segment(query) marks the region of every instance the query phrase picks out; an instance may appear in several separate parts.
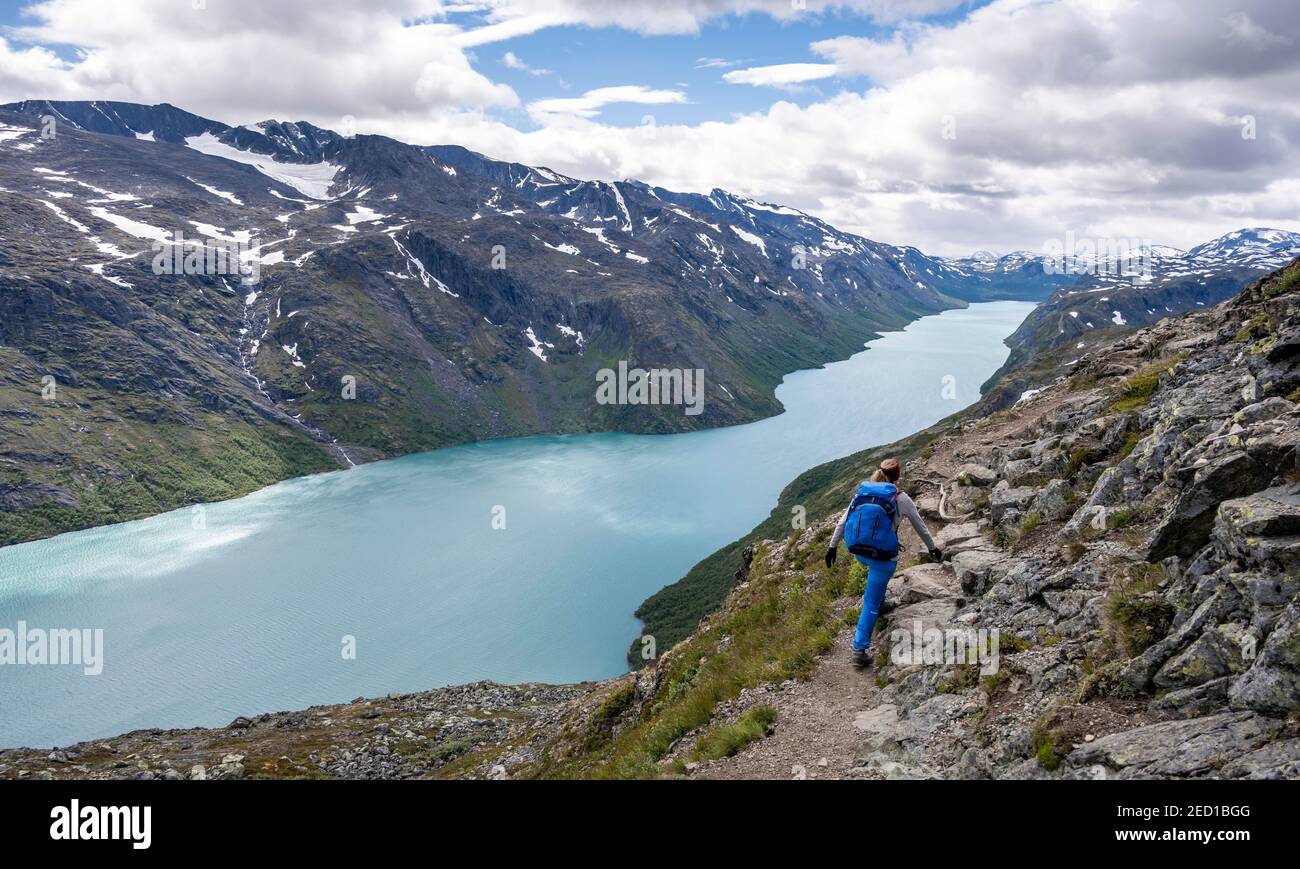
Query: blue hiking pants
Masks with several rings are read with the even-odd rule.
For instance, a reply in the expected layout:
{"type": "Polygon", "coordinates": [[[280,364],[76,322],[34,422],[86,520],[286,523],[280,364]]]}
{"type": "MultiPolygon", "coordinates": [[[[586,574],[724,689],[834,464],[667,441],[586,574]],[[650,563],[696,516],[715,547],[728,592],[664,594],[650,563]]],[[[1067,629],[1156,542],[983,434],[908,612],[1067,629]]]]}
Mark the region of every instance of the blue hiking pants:
{"type": "Polygon", "coordinates": [[[853,650],[866,650],[869,646],[881,606],[885,597],[888,584],[897,567],[897,560],[886,561],[855,556],[867,568],[868,572],[864,593],[862,610],[852,644],[853,650]]]}

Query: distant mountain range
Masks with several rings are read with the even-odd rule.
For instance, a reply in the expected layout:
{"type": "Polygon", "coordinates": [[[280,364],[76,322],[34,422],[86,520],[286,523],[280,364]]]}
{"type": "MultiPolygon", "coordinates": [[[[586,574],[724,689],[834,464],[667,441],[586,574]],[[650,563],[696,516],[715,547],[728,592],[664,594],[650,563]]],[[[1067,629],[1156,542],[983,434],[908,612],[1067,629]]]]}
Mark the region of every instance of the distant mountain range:
{"type": "MultiPolygon", "coordinates": [[[[779,411],[773,390],[786,373],[850,355],[875,333],[968,301],[1002,298],[1055,299],[1082,286],[1075,275],[1045,275],[1032,257],[1014,255],[993,261],[946,259],[848,234],[806,213],[724,192],[678,193],[635,181],[582,181],[539,167],[496,161],[456,146],[425,147],[276,120],[238,128],[166,105],[29,101],[0,106],[0,363],[0,544],[240,494],[287,476],[483,438],[541,433],[609,430],[664,432],[750,421],[779,411]],[[624,360],[633,366],[704,369],[707,401],[698,417],[671,406],[601,405],[593,401],[596,372],[624,360]],[[248,286],[237,273],[156,274],[153,249],[175,244],[179,232],[190,241],[236,245],[240,264],[259,273],[248,286]]],[[[1212,243],[1227,284],[1264,265],[1235,263],[1232,239],[1212,243]]]]}
{"type": "Polygon", "coordinates": [[[989,386],[1013,370],[1018,377],[1001,385],[1009,394],[1050,376],[1058,367],[1083,355],[1090,348],[1115,339],[1116,335],[1195,308],[1210,306],[1236,295],[1248,282],[1288,264],[1300,254],[1300,234],[1267,228],[1250,228],[1236,231],[1186,250],[1163,246],[1138,246],[1126,256],[1093,257],[1080,263],[1085,274],[1061,288],[1031,313],[1007,342],[1013,350],[1006,364],[985,386],[989,386]]]}

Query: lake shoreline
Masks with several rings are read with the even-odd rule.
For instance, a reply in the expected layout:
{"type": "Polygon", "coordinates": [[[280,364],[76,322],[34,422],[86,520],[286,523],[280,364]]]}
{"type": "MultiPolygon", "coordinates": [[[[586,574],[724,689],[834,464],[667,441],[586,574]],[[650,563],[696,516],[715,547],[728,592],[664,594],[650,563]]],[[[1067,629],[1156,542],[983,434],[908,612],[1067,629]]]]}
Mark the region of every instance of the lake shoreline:
{"type": "MultiPolygon", "coordinates": [[[[837,355],[810,367],[792,369],[782,374],[782,379],[771,387],[763,397],[771,399],[776,408],[772,413],[756,415],[752,418],[715,425],[707,424],[685,431],[653,432],[613,430],[584,430],[556,431],[461,440],[393,455],[384,455],[362,445],[316,442],[323,453],[332,457],[335,465],[305,474],[296,473],[272,479],[257,486],[239,490],[225,498],[188,503],[111,521],[69,527],[50,534],[40,534],[0,545],[0,554],[13,547],[88,530],[111,527],[152,518],[202,505],[216,504],[249,496],[283,483],[350,470],[380,462],[392,461],[472,445],[541,437],[559,437],[606,434],[663,435],[685,434],[694,431],[715,431],[747,425],[781,416],[786,410],[775,393],[792,373],[820,370],[831,364],[845,361],[862,350],[844,355],[837,355]],[[340,453],[351,464],[344,466],[336,459],[340,453]]],[[[899,329],[893,330],[872,329],[863,340],[864,347],[888,334],[904,330],[919,320],[954,310],[962,310],[975,303],[950,298],[956,304],[910,320],[899,329]]],[[[997,301],[1033,301],[1009,299],[997,301]]]]}
{"type": "MultiPolygon", "coordinates": [[[[0,613],[34,614],[51,624],[79,624],[89,594],[100,600],[92,619],[109,627],[110,668],[124,688],[143,680],[185,687],[176,697],[138,700],[158,713],[145,715],[116,692],[102,698],[116,710],[68,713],[109,723],[88,729],[69,722],[58,737],[130,730],[131,725],[209,725],[255,709],[288,708],[473,681],[565,683],[612,678],[628,669],[622,651],[641,626],[633,614],[645,599],[765,517],[785,485],[802,470],[950,414],[937,395],[939,371],[992,371],[1026,305],[1001,302],[932,315],[877,339],[848,359],[789,374],[780,386],[785,413],[753,423],[680,433],[678,441],[639,434],[564,434],[484,441],[364,465],[346,474],[316,474],[267,487],[247,497],[207,506],[207,530],[196,536],[186,510],[44,540],[24,554],[21,546],[0,550],[0,562],[30,561],[22,587],[0,585],[0,613]],[[862,425],[836,414],[863,412],[843,392],[860,385],[863,370],[894,370],[901,364],[937,387],[909,416],[862,425]],[[358,635],[365,652],[361,671],[330,665],[328,633],[358,635]],[[511,505],[511,535],[494,537],[477,523],[502,498],[511,505]],[[504,628],[529,631],[509,656],[490,638],[504,628]],[[705,501],[688,509],[678,485],[708,485],[705,501]],[[162,642],[135,623],[157,609],[162,642]],[[972,368],[959,344],[968,339],[985,360],[972,368]],[[231,620],[212,624],[204,612],[225,610],[239,601],[231,620]],[[412,535],[411,519],[434,518],[439,524],[412,535]],[[196,689],[215,680],[224,688],[216,697],[196,689]],[[547,492],[532,506],[516,491],[547,492]],[[343,497],[344,514],[320,513],[343,497]],[[958,340],[935,340],[956,328],[958,340]],[[388,564],[380,576],[365,564],[388,564]],[[627,485],[601,484],[613,474],[627,485]],[[143,660],[174,659],[159,668],[143,660]],[[272,665],[250,669],[253,658],[272,665]]],[[[47,688],[32,682],[34,710],[50,705],[47,688]]],[[[107,688],[77,683],[67,689],[93,698],[107,688]]],[[[979,398],[971,381],[953,409],[979,398]]],[[[887,374],[880,388],[898,387],[887,374]]]]}

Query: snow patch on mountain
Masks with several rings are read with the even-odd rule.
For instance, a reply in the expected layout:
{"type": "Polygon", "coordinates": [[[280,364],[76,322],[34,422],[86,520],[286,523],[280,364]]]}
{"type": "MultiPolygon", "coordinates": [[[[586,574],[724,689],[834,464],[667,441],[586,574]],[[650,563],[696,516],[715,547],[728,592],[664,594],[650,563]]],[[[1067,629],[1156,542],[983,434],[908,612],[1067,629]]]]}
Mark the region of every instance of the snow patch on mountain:
{"type": "Polygon", "coordinates": [[[206,155],[217,157],[248,165],[270,178],[296,190],[312,199],[324,200],[329,198],[329,191],[341,166],[325,162],[310,164],[282,163],[268,156],[242,150],[226,144],[208,131],[199,136],[187,137],[185,141],[187,146],[206,155]]]}

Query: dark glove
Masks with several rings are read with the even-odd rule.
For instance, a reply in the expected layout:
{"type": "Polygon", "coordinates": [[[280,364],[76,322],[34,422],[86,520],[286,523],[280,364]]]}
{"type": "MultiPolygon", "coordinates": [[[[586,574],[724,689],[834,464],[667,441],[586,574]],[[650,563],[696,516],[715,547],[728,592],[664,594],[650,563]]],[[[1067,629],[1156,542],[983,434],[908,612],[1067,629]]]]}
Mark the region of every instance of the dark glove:
{"type": "Polygon", "coordinates": [[[832,546],[827,549],[825,556],[825,564],[828,569],[833,567],[837,559],[838,547],[836,546],[832,546]]]}
{"type": "Polygon", "coordinates": [[[930,549],[929,553],[934,562],[941,562],[943,558],[943,553],[941,549],[936,547],[930,549]]]}

